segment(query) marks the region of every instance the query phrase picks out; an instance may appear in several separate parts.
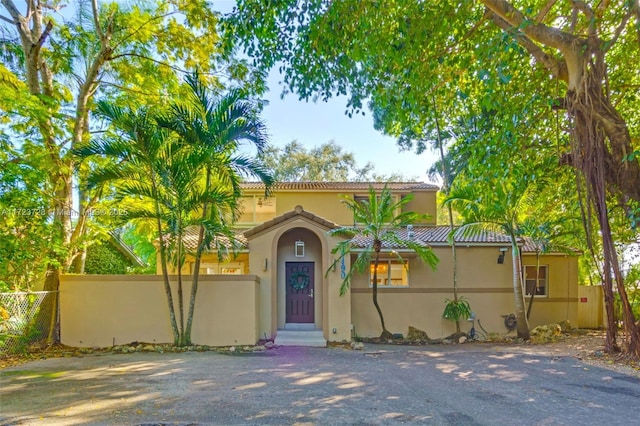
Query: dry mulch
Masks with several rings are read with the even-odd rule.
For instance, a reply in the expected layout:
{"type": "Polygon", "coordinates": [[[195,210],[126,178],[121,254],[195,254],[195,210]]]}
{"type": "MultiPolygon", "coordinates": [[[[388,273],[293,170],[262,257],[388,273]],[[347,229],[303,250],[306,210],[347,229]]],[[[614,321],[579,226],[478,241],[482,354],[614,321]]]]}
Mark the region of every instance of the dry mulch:
{"type": "MultiPolygon", "coordinates": [[[[530,353],[548,356],[569,356],[581,360],[587,364],[635,376],[640,378],[640,360],[631,359],[623,354],[619,353],[609,354],[605,352],[604,344],[606,331],[602,330],[578,330],[578,331],[564,335],[554,342],[541,344],[524,343],[516,346],[521,350],[530,353]]],[[[621,344],[621,337],[618,335],[618,344],[621,344]]]]}
{"type": "MultiPolygon", "coordinates": [[[[570,332],[564,333],[554,341],[546,343],[535,343],[519,341],[514,338],[504,338],[488,341],[467,341],[463,345],[491,345],[519,352],[547,356],[568,356],[581,360],[587,364],[626,373],[640,378],[640,360],[631,359],[619,353],[613,354],[606,353],[604,349],[605,335],[606,331],[600,330],[574,330],[570,332]]],[[[391,340],[376,338],[360,338],[364,343],[380,344],[413,345],[442,344],[451,344],[458,345],[457,339],[451,340],[444,339],[422,340],[395,339],[391,340]]]]}

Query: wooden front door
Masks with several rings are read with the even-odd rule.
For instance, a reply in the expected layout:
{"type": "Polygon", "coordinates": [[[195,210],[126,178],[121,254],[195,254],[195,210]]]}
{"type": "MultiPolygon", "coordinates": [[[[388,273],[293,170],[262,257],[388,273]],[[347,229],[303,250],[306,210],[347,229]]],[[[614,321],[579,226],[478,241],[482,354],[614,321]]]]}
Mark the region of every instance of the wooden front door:
{"type": "Polygon", "coordinates": [[[285,266],[286,274],[286,323],[314,323],[314,262],[286,262],[285,266]]]}

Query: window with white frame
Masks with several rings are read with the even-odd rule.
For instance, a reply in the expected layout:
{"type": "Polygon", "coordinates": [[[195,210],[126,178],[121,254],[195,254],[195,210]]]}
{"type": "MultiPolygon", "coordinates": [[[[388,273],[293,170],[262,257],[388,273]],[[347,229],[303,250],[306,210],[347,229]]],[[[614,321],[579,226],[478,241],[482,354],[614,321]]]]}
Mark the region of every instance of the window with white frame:
{"type": "Polygon", "coordinates": [[[540,265],[536,274],[536,266],[529,266],[525,266],[525,287],[526,295],[547,296],[548,294],[548,265],[540,265]]]}
{"type": "MultiPolygon", "coordinates": [[[[388,259],[384,259],[379,261],[377,269],[377,282],[378,286],[404,287],[408,287],[408,269],[409,265],[408,262],[403,263],[397,260],[388,259]]],[[[374,275],[374,262],[371,262],[370,267],[370,286],[373,285],[374,275]]]]}

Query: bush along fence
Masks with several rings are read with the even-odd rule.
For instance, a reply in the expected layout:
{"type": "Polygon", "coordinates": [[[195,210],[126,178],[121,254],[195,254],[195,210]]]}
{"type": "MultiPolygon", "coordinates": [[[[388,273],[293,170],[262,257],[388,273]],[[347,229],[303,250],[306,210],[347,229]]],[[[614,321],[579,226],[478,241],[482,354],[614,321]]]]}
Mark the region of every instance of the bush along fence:
{"type": "Polygon", "coordinates": [[[0,357],[26,351],[35,342],[45,341],[49,338],[53,341],[57,341],[58,307],[58,292],[41,292],[24,292],[0,293],[0,357]]]}

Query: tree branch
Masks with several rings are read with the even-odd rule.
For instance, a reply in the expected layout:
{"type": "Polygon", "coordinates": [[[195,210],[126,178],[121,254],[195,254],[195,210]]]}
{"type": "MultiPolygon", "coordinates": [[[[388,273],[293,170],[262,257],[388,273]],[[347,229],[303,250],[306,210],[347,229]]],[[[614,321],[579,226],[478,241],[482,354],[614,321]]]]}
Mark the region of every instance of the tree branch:
{"type": "Polygon", "coordinates": [[[102,41],[104,39],[104,35],[101,28],[99,18],[99,12],[97,2],[97,0],[92,0],[92,10],[95,29],[97,36],[98,34],[98,39],[102,41]]]}
{"type": "Polygon", "coordinates": [[[481,0],[484,5],[510,25],[512,28],[517,28],[530,39],[549,47],[555,48],[564,53],[573,49],[573,44],[579,39],[575,36],[564,32],[560,30],[540,23],[536,23],[528,18],[517,9],[505,0],[481,0]]]}
{"type": "Polygon", "coordinates": [[[563,61],[557,59],[543,50],[535,43],[521,32],[502,19],[494,13],[490,12],[493,21],[496,25],[509,34],[535,58],[539,62],[542,64],[557,78],[564,81],[568,81],[568,73],[566,65],[563,61]]]}
{"type": "Polygon", "coordinates": [[[129,39],[129,38],[134,36],[137,33],[145,26],[150,23],[157,20],[162,20],[165,18],[173,15],[179,13],[178,11],[173,11],[162,15],[152,17],[126,36],[121,39],[121,40],[114,44],[114,50],[129,39]]]}
{"type": "Polygon", "coordinates": [[[14,21],[9,21],[14,24],[20,21],[21,15],[17,8],[12,0],[2,0],[2,3],[5,8],[9,14],[10,14],[14,21]]]}
{"type": "MultiPolygon", "coordinates": [[[[632,10],[630,10],[623,18],[620,24],[616,29],[612,38],[609,42],[605,44],[604,50],[605,52],[610,50],[612,46],[614,46],[622,32],[628,23],[632,15],[632,10]]],[[[640,32],[639,35],[640,37],[640,32]]]]}
{"type": "Polygon", "coordinates": [[[574,8],[584,13],[588,21],[588,36],[596,36],[596,29],[597,29],[596,25],[597,19],[596,21],[596,16],[592,8],[582,0],[572,0],[574,8]]]}
{"type": "Polygon", "coordinates": [[[17,24],[16,23],[16,21],[6,17],[2,15],[0,15],[0,20],[2,20],[13,25],[17,24]]]}
{"type": "Polygon", "coordinates": [[[535,18],[536,23],[542,23],[543,21],[546,17],[550,10],[555,4],[558,0],[548,0],[547,4],[539,11],[535,18]]]}
{"type": "Polygon", "coordinates": [[[630,8],[631,12],[635,15],[636,19],[636,29],[638,41],[638,47],[640,47],[640,0],[636,0],[631,2],[630,8]]]}
{"type": "MultiPolygon", "coordinates": [[[[513,28],[525,35],[529,40],[557,50],[563,55],[564,65],[561,69],[556,66],[550,70],[564,76],[562,69],[566,69],[566,78],[562,79],[567,82],[569,90],[577,90],[583,82],[585,69],[584,64],[585,56],[590,53],[589,47],[594,48],[598,46],[588,46],[588,40],[540,23],[536,23],[528,18],[506,0],[481,0],[483,4],[513,28]]],[[[537,59],[542,60],[545,65],[549,66],[555,64],[539,53],[537,59]]],[[[593,43],[600,43],[599,39],[594,39],[593,43]]]]}
{"type": "Polygon", "coordinates": [[[114,60],[124,57],[135,57],[153,62],[159,65],[167,67],[177,72],[184,73],[190,73],[186,70],[169,64],[168,63],[157,60],[150,57],[131,52],[127,53],[124,53],[117,55],[112,56],[111,59],[114,60]]]}
{"type": "Polygon", "coordinates": [[[50,33],[53,28],[53,21],[49,20],[45,28],[45,29],[40,36],[36,44],[37,48],[40,49],[43,45],[50,33]]]}

